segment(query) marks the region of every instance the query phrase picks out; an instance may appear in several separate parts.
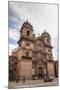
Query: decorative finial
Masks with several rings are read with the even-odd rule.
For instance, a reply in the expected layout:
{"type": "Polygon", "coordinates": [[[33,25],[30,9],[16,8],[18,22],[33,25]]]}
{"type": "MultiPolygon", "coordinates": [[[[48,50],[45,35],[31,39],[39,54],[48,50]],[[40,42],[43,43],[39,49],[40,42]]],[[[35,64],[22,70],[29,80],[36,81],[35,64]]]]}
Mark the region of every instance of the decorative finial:
{"type": "Polygon", "coordinates": [[[28,23],[28,20],[25,22],[28,23]]]}
{"type": "Polygon", "coordinates": [[[46,30],[43,31],[46,32],[46,30]]]}
{"type": "Polygon", "coordinates": [[[39,34],[38,34],[39,36],[41,35],[39,34]]]}

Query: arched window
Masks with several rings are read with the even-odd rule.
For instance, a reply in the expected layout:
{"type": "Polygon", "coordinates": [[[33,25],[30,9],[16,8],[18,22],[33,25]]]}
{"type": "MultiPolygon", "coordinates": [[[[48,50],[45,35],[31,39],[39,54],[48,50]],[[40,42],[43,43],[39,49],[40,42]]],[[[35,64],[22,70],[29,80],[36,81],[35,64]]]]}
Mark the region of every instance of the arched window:
{"type": "Polygon", "coordinates": [[[49,56],[49,60],[51,60],[51,56],[49,56]]]}
{"type": "Polygon", "coordinates": [[[48,51],[51,52],[50,48],[48,51]]]}
{"type": "Polygon", "coordinates": [[[29,46],[29,43],[26,43],[27,46],[29,46]]]}
{"type": "Polygon", "coordinates": [[[29,30],[28,32],[27,30],[27,36],[31,35],[30,34],[29,30]]]}
{"type": "Polygon", "coordinates": [[[26,52],[26,56],[29,56],[29,52],[26,52]]]}
{"type": "Polygon", "coordinates": [[[49,43],[49,39],[47,39],[48,44],[49,43]]]}

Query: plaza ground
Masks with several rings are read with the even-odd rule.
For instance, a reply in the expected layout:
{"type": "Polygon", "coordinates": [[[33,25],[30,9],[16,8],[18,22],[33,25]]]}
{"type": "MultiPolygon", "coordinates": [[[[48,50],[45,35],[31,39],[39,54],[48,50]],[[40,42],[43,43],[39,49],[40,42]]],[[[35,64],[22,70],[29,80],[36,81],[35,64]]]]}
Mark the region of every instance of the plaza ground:
{"type": "Polygon", "coordinates": [[[57,86],[58,84],[58,78],[53,78],[55,79],[51,82],[44,82],[43,78],[42,80],[26,80],[24,84],[23,81],[24,80],[22,80],[17,83],[16,82],[16,81],[9,82],[8,87],[8,88],[12,89],[13,87],[13,89],[20,88],[32,87],[36,87],[49,86],[57,86]]]}

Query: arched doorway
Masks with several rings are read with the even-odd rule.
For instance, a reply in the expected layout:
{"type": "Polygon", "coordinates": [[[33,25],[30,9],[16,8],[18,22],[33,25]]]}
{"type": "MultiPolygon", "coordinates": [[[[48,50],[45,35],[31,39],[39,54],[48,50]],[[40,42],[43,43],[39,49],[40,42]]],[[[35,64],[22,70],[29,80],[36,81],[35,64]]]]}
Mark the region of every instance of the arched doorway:
{"type": "Polygon", "coordinates": [[[13,79],[13,72],[11,71],[9,71],[9,81],[12,81],[13,79]]]}
{"type": "Polygon", "coordinates": [[[41,79],[43,78],[43,69],[40,65],[38,68],[38,78],[41,79]]]}
{"type": "Polygon", "coordinates": [[[17,80],[16,79],[16,72],[14,71],[9,71],[9,81],[17,80]]]}

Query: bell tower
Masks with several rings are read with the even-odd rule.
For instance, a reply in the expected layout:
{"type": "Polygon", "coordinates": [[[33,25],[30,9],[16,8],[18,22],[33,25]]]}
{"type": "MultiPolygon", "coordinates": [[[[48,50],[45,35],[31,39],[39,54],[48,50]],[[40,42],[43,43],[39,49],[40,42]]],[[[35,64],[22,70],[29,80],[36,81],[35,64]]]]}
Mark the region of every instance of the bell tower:
{"type": "Polygon", "coordinates": [[[33,29],[32,25],[27,21],[25,22],[24,22],[21,28],[20,33],[20,37],[18,43],[20,50],[18,54],[19,58],[17,59],[20,60],[20,71],[19,75],[24,77],[27,78],[29,77],[32,78],[32,53],[34,42],[33,29]]]}
{"type": "Polygon", "coordinates": [[[45,46],[46,56],[46,60],[50,60],[49,61],[53,60],[52,49],[53,48],[51,44],[51,38],[49,34],[50,33],[48,33],[45,31],[44,31],[41,36],[43,42],[45,46]]]}
{"type": "Polygon", "coordinates": [[[22,47],[27,47],[28,45],[31,49],[32,48],[32,44],[34,40],[33,39],[33,28],[31,24],[27,21],[25,22],[24,22],[21,28],[20,33],[20,38],[18,42],[18,45],[22,47]]]}
{"type": "Polygon", "coordinates": [[[46,56],[46,64],[47,70],[46,68],[47,72],[47,75],[50,76],[54,77],[54,60],[52,52],[52,48],[53,48],[51,44],[51,39],[50,34],[45,31],[44,31],[41,36],[43,42],[45,46],[46,56]]]}

